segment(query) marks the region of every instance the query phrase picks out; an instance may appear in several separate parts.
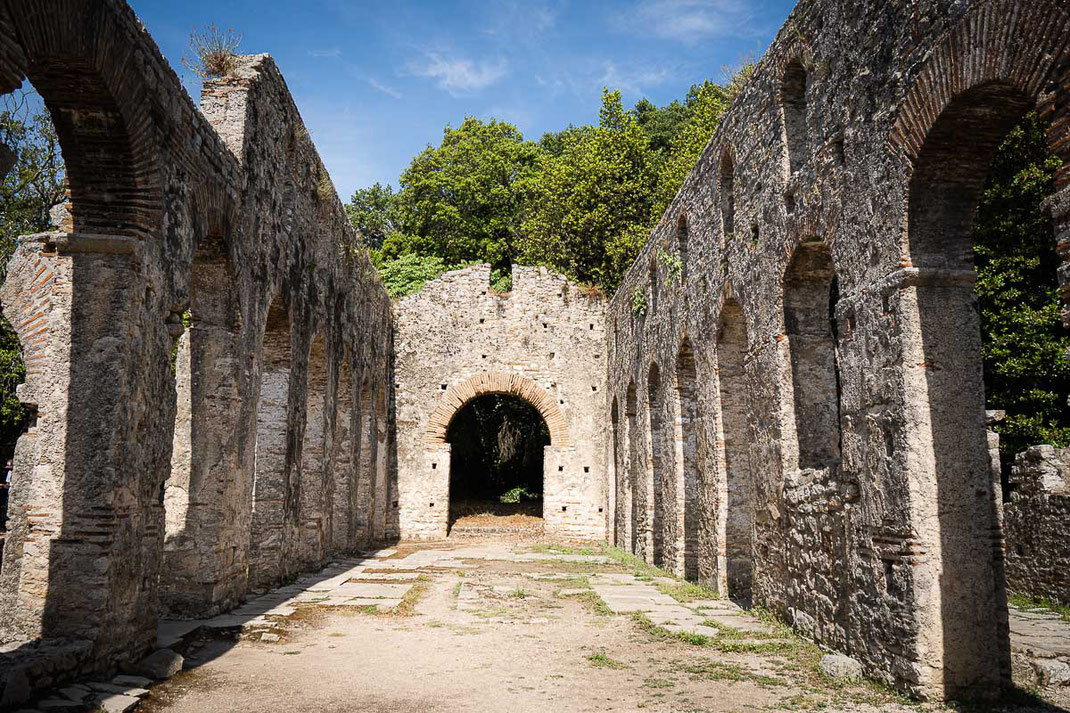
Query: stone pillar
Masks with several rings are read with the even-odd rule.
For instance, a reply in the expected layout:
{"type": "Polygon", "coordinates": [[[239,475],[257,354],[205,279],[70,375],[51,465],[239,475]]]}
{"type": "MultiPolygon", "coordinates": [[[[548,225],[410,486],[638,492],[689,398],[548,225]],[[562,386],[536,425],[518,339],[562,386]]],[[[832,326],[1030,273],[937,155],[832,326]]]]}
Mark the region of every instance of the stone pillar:
{"type": "Polygon", "coordinates": [[[326,481],[327,465],[327,424],[325,412],[326,402],[326,357],[322,340],[316,340],[313,345],[309,364],[306,411],[306,420],[301,457],[300,490],[300,534],[297,553],[299,565],[302,569],[313,569],[322,565],[326,558],[327,534],[327,485],[326,481]]]}
{"type": "Polygon", "coordinates": [[[198,261],[193,268],[190,323],[178,343],[174,359],[177,405],[171,472],[165,488],[165,565],[161,573],[162,601],[171,613],[208,615],[230,608],[240,600],[248,583],[248,534],[251,524],[250,469],[241,466],[252,461],[252,440],[239,436],[250,432],[250,419],[242,415],[242,359],[236,325],[237,304],[232,291],[226,288],[229,271],[219,262],[198,261]]]}
{"type": "Polygon", "coordinates": [[[571,541],[602,541],[606,536],[605,506],[599,496],[605,477],[603,462],[588,451],[584,451],[574,446],[560,446],[548,445],[543,450],[543,508],[544,530],[547,535],[571,541]]]}
{"type": "Polygon", "coordinates": [[[901,361],[905,454],[896,464],[908,489],[911,529],[916,539],[910,543],[912,587],[908,604],[915,612],[918,627],[915,652],[919,691],[937,697],[983,697],[999,692],[1009,671],[1009,650],[1006,637],[1007,616],[1000,551],[1001,539],[986,433],[980,335],[972,272],[908,268],[889,278],[898,281],[902,352],[901,361]]]}
{"type": "Polygon", "coordinates": [[[62,637],[92,641],[92,657],[120,662],[140,656],[155,640],[161,523],[160,491],[168,468],[173,396],[168,370],[169,341],[163,320],[155,322],[146,306],[153,292],[141,288],[138,268],[140,245],[131,238],[78,234],[44,234],[26,237],[12,258],[0,298],[22,344],[27,371],[26,383],[19,387],[19,398],[35,410],[36,418],[17,446],[13,477],[12,532],[6,543],[0,582],[0,641],[11,642],[62,637]]]}

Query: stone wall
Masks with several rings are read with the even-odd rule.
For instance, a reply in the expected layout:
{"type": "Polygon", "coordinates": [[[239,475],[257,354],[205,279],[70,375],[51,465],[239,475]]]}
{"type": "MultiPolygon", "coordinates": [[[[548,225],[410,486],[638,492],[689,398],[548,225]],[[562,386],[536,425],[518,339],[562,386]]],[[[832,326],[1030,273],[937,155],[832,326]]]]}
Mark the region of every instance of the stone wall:
{"type": "MultiPolygon", "coordinates": [[[[151,645],[161,611],[195,614],[228,609],[251,588],[273,584],[373,540],[443,537],[448,515],[449,421],[479,393],[509,393],[529,401],[544,415],[552,437],[544,459],[545,527],[561,538],[613,540],[678,573],[706,582],[732,598],[769,607],[820,643],[858,657],[869,674],[917,696],[988,696],[1010,678],[1000,512],[986,432],[970,228],[988,164],[1006,131],[1031,108],[1051,120],[1050,145],[1064,159],[1049,206],[1060,251],[1070,256],[1070,13],[1061,0],[802,0],[745,85],[610,303],[542,269],[515,268],[512,294],[493,294],[486,265],[453,272],[392,307],[356,239],[279,71],[268,56],[244,57],[234,75],[207,83],[197,108],[131,11],[121,0],[3,0],[0,4],[0,93],[32,81],[53,113],[71,185],[71,212],[59,231],[25,238],[10,265],[0,300],[23,345],[28,377],[18,395],[37,415],[16,449],[10,529],[0,570],[0,706],[80,669],[108,668],[138,656],[151,645]]],[[[1070,261],[1059,272],[1070,298],[1070,261]]]]}
{"type": "Polygon", "coordinates": [[[606,358],[603,299],[542,268],[514,267],[512,292],[500,295],[490,289],[490,266],[481,265],[445,274],[415,294],[400,299],[395,307],[395,384],[398,443],[397,533],[404,539],[438,539],[446,536],[449,509],[450,449],[445,432],[456,411],[482,393],[509,393],[529,402],[541,412],[549,427],[551,442],[544,452],[544,523],[547,533],[574,540],[604,540],[607,520],[606,422],[603,416],[606,358]]]}
{"type": "MultiPolygon", "coordinates": [[[[12,260],[0,298],[23,346],[28,376],[18,395],[37,415],[17,446],[13,475],[11,521],[0,571],[0,707],[80,669],[106,669],[141,656],[155,642],[157,617],[164,611],[202,615],[231,607],[258,583],[282,580],[369,541],[371,534],[351,512],[358,501],[359,416],[358,385],[381,391],[390,385],[390,304],[355,236],[277,67],[268,56],[244,57],[233,76],[207,83],[198,109],[128,6],[117,0],[6,0],[0,4],[0,93],[30,82],[41,93],[54,118],[70,180],[71,212],[60,232],[25,237],[12,260]],[[281,427],[271,468],[257,465],[258,431],[268,423],[281,427]],[[265,555],[254,515],[271,511],[280,547],[265,555]],[[289,365],[282,387],[275,368],[281,359],[289,365]],[[256,501],[261,489],[282,494],[256,501]]],[[[385,434],[386,403],[362,405],[385,434]]],[[[385,449],[367,468],[384,468],[390,451],[385,449]]]]}
{"type": "MultiPolygon", "coordinates": [[[[861,659],[868,673],[916,696],[992,696],[1009,677],[1009,657],[998,506],[987,446],[970,227],[988,164],[1003,134],[1032,107],[1051,120],[1050,143],[1065,160],[1070,157],[1070,13],[1056,0],[893,1],[805,0],[799,3],[736,99],[607,308],[609,385],[605,403],[614,425],[616,484],[615,541],[682,574],[690,571],[728,595],[767,606],[821,643],[861,659]],[[688,546],[689,512],[698,512],[697,545],[688,546]]],[[[1062,168],[1049,207],[1064,251],[1070,243],[1070,167],[1062,168]]],[[[1070,265],[1062,277],[1070,290],[1070,265]]]]}
{"type": "Polygon", "coordinates": [[[1032,447],[1016,456],[1010,479],[1012,489],[1009,501],[1004,506],[1007,587],[1014,592],[1070,605],[1070,476],[1070,448],[1057,449],[1047,445],[1032,447]]]}

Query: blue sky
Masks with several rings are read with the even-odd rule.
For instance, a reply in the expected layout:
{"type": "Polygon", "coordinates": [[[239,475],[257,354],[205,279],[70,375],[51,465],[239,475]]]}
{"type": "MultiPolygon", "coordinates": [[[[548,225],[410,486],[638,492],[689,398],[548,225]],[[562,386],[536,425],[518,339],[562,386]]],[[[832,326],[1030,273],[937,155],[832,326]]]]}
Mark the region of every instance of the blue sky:
{"type": "Polygon", "coordinates": [[[399,174],[425,145],[439,143],[444,125],[460,123],[466,115],[504,120],[517,125],[528,139],[569,125],[596,122],[602,87],[620,88],[629,107],[644,95],[659,105],[684,96],[691,85],[705,78],[720,80],[724,65],[734,65],[748,55],[760,55],[790,12],[793,0],[528,0],[384,1],[322,0],[129,0],[190,92],[199,95],[199,80],[180,65],[191,30],[212,22],[243,34],[241,51],[270,53],[281,68],[313,138],[344,201],[356,189],[378,181],[396,185],[399,174]]]}

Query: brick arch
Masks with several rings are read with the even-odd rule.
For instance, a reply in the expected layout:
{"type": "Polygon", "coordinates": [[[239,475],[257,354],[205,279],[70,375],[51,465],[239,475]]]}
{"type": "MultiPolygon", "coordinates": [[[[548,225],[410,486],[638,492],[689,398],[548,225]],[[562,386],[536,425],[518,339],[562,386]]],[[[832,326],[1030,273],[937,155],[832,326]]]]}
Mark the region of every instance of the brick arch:
{"type": "Polygon", "coordinates": [[[448,427],[456,413],[468,403],[479,396],[490,394],[506,394],[522,399],[537,409],[544,419],[550,432],[551,444],[555,446],[569,446],[565,419],[554,396],[530,379],[516,374],[482,373],[467,379],[448,388],[430,418],[428,429],[428,440],[434,444],[446,443],[448,427]]]}
{"type": "MultiPolygon", "coordinates": [[[[990,0],[978,7],[947,32],[942,41],[937,43],[908,89],[889,137],[890,145],[912,162],[917,159],[936,121],[956,98],[969,90],[986,84],[1001,83],[1014,88],[1037,103],[1038,110],[1053,121],[1053,132],[1067,132],[1066,126],[1060,124],[1070,113],[1067,83],[1070,73],[1070,16],[1057,0],[990,0]]],[[[1056,148],[1066,164],[1056,176],[1059,188],[1070,182],[1070,145],[1053,135],[1048,142],[1056,148]]]]}
{"type": "Polygon", "coordinates": [[[0,19],[0,35],[9,52],[0,55],[0,93],[14,90],[27,78],[41,95],[53,119],[62,149],[69,182],[75,233],[153,237],[161,227],[163,208],[161,120],[173,109],[156,98],[149,82],[139,81],[129,67],[142,65],[137,29],[139,24],[130,9],[114,1],[72,3],[61,12],[45,12],[34,1],[14,0],[7,5],[8,14],[0,19]]]}

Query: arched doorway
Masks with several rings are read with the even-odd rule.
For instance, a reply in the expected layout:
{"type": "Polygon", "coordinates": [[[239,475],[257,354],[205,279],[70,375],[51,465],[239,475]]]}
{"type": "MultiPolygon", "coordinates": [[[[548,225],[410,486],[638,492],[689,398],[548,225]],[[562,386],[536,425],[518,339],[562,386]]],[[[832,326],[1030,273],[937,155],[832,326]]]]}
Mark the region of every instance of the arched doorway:
{"type": "MultiPolygon", "coordinates": [[[[1028,206],[1020,198],[1010,212],[999,205],[999,170],[1001,145],[1035,106],[1035,99],[1019,87],[1003,82],[983,82],[952,97],[929,129],[914,160],[910,184],[907,242],[904,246],[910,270],[904,301],[905,351],[903,377],[908,417],[905,459],[913,499],[911,503],[921,545],[930,555],[921,567],[911,567],[913,598],[931,607],[938,616],[919,617],[918,648],[940,664],[930,685],[953,697],[978,696],[1004,685],[1010,678],[1010,648],[1000,506],[1000,472],[993,464],[986,427],[986,390],[993,383],[983,368],[985,353],[994,347],[981,326],[1000,316],[999,297],[990,263],[995,254],[1006,264],[1020,255],[989,240],[992,225],[1033,225],[1035,253],[1054,267],[1055,232],[1049,220],[1029,216],[1028,206]],[[970,151],[961,151],[962,141],[969,141],[970,151]]],[[[1052,313],[1058,309],[1055,284],[1045,287],[1041,276],[1035,274],[1025,285],[1031,295],[1047,289],[1052,313]]],[[[897,562],[886,563],[888,590],[897,593],[902,576],[897,562]]],[[[1019,344],[1012,355],[1024,364],[1031,349],[1019,344]]],[[[1026,299],[1012,296],[1013,310],[1022,311],[1026,299]]],[[[1004,274],[998,278],[1014,287],[1004,274]]]]}
{"type": "Polygon", "coordinates": [[[450,466],[448,531],[454,534],[511,531],[542,531],[544,449],[551,443],[549,427],[539,410],[525,400],[511,394],[489,393],[474,397],[458,410],[448,425],[446,439],[450,446],[450,466]]]}

